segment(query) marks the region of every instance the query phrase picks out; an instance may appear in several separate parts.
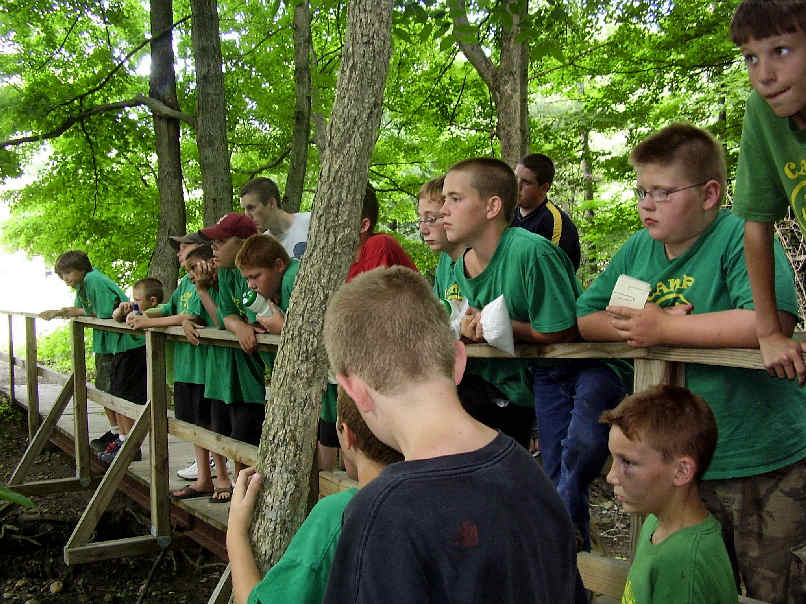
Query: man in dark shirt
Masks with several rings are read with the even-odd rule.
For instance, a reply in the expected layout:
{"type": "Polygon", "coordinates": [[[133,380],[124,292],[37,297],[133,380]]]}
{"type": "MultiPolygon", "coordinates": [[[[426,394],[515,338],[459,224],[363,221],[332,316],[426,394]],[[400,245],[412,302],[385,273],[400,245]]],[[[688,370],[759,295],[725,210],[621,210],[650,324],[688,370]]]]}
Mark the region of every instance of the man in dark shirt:
{"type": "Polygon", "coordinates": [[[519,192],[518,201],[511,224],[542,236],[548,239],[565,251],[577,271],[579,267],[581,258],[579,237],[577,229],[570,217],[556,205],[547,199],[547,193],[553,181],[555,170],[552,160],[544,154],[531,154],[522,158],[515,170],[518,181],[519,192]]]}

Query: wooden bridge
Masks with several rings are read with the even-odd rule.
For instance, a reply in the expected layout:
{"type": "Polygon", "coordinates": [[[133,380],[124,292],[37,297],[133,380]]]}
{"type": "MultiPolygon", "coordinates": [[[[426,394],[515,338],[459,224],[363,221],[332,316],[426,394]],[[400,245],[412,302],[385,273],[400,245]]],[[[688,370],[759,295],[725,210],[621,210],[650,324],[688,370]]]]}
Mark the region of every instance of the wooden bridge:
{"type": "MultiPolygon", "coordinates": [[[[148,402],[140,406],[98,390],[86,383],[84,329],[90,328],[129,333],[133,330],[115,321],[83,317],[70,320],[73,372],[67,377],[37,364],[36,314],[0,310],[8,316],[8,355],[0,353],[0,359],[9,362],[8,380],[0,385],[14,402],[27,408],[29,444],[7,484],[17,492],[31,496],[86,489],[94,493],[63,550],[66,565],[155,552],[173,545],[181,538],[190,538],[226,560],[225,533],[229,505],[211,504],[205,498],[171,500],[169,490],[181,487],[175,473],[193,460],[194,443],[249,466],[255,464],[258,448],[176,419],[168,406],[165,358],[165,345],[168,340],[186,340],[182,328],[153,328],[145,331],[148,369],[148,402]],[[91,543],[91,537],[105,509],[118,489],[151,511],[151,535],[91,543]],[[133,429],[108,469],[90,454],[89,439],[108,430],[104,407],[136,420],[133,429]],[[76,458],[76,472],[73,478],[26,482],[25,478],[48,440],[76,458]],[[25,319],[25,360],[14,355],[13,317],[25,319]],[[132,461],[148,435],[142,461],[132,461]],[[25,387],[17,386],[16,375],[25,371],[25,387]]],[[[515,348],[519,358],[632,358],[635,370],[634,385],[636,391],[661,383],[684,384],[684,363],[691,363],[763,369],[758,349],[633,348],[621,343],[574,343],[543,346],[521,345],[515,348]]],[[[594,554],[580,554],[578,562],[585,586],[593,592],[620,599],[630,562],[594,554]]],[[[343,472],[320,472],[320,497],[356,485],[343,472]]],[[[225,330],[201,329],[200,340],[205,344],[238,347],[237,337],[225,330]]],[[[510,358],[506,353],[486,345],[468,345],[469,357],[510,358]]],[[[226,602],[229,597],[229,573],[227,568],[210,599],[210,603],[226,602]]],[[[273,350],[279,345],[279,335],[257,335],[259,350],[273,350]]],[[[641,519],[634,515],[631,524],[632,549],[637,541],[641,519]]],[[[740,596],[740,602],[756,602],[740,596]]]]}

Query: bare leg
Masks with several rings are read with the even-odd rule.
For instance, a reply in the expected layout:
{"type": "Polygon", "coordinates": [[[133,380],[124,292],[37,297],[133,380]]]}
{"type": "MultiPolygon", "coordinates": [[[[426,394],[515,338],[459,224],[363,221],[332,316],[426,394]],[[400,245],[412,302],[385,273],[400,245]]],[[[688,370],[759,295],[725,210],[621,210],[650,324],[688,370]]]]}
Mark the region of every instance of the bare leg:
{"type": "MultiPolygon", "coordinates": [[[[211,453],[217,469],[217,476],[213,481],[213,486],[217,489],[226,489],[231,488],[231,481],[227,469],[225,456],[215,453],[211,453]]],[[[220,499],[230,499],[231,494],[218,493],[218,495],[213,496],[220,499]]]]}
{"type": "Polygon", "coordinates": [[[119,426],[116,412],[106,408],[104,410],[110,424],[110,428],[111,427],[119,426]]]}
{"type": "Polygon", "coordinates": [[[117,421],[121,434],[125,436],[129,434],[135,421],[121,414],[117,414],[117,421]]]}

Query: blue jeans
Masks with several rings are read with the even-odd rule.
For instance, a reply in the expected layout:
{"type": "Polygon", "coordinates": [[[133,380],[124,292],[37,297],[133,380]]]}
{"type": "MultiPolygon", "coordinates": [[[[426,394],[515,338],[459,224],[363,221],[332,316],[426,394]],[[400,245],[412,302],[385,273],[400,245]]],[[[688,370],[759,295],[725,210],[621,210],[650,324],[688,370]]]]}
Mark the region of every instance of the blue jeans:
{"type": "Polygon", "coordinates": [[[599,361],[579,360],[562,360],[554,367],[532,366],[534,399],[543,468],[557,489],[582,537],[584,550],[590,550],[588,498],[588,486],[599,474],[608,454],[608,426],[598,422],[600,413],[617,405],[626,394],[625,386],[612,370],[599,361]]]}

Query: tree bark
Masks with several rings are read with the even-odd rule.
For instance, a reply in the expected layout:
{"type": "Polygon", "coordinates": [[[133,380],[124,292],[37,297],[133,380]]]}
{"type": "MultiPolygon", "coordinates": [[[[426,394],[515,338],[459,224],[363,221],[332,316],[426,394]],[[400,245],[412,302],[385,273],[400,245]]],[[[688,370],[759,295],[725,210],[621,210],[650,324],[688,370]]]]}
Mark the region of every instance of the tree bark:
{"type": "Polygon", "coordinates": [[[450,3],[451,12],[455,28],[461,30],[456,36],[460,48],[492,93],[496,107],[497,117],[496,134],[500,140],[502,160],[514,168],[520,159],[529,152],[528,91],[528,73],[529,55],[528,44],[517,39],[521,32],[521,24],[528,14],[527,2],[520,0],[504,0],[504,4],[512,22],[501,23],[500,62],[497,67],[487,56],[478,41],[465,34],[470,29],[464,0],[455,0],[450,3]]]}
{"type": "Polygon", "coordinates": [[[278,560],[305,516],[310,474],[316,439],[316,426],[326,374],[326,355],[321,337],[326,304],[332,292],[344,282],[357,244],[361,203],[367,182],[368,168],[380,121],[383,93],[390,57],[392,0],[353,0],[349,6],[346,38],[335,100],[327,133],[327,150],[322,161],[306,253],[294,288],[278,354],[258,455],[258,470],[267,477],[253,517],[252,537],[256,558],[263,571],[278,560]]]}
{"type": "Polygon", "coordinates": [[[301,202],[307,166],[307,160],[311,123],[311,76],[310,59],[312,46],[311,31],[311,14],[308,0],[294,0],[294,33],[295,67],[294,72],[296,105],[290,166],[287,176],[283,206],[285,210],[293,213],[299,211],[301,202]]]}
{"type": "Polygon", "coordinates": [[[218,13],[216,0],[191,0],[192,21],[192,40],[196,73],[197,99],[197,142],[202,181],[205,225],[213,224],[223,215],[233,210],[233,194],[227,137],[226,114],[227,109],[222,68],[218,13]]]}
{"type": "MultiPolygon", "coordinates": [[[[149,269],[149,275],[157,278],[162,282],[167,297],[175,290],[178,276],[178,264],[176,256],[169,242],[168,236],[185,234],[186,228],[185,204],[183,195],[180,144],[180,122],[176,119],[153,112],[158,168],[157,185],[158,183],[160,212],[155,246],[149,269]]],[[[179,111],[176,89],[172,40],[173,9],[172,0],[152,0],[150,4],[150,25],[152,33],[167,31],[167,35],[155,36],[151,43],[151,67],[149,95],[171,109],[179,111]]]]}

